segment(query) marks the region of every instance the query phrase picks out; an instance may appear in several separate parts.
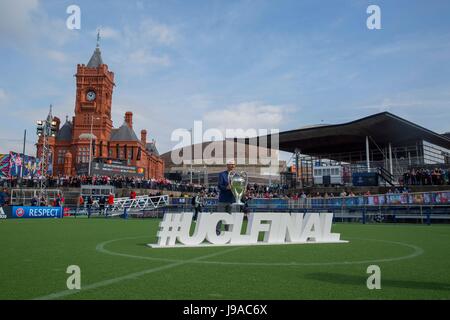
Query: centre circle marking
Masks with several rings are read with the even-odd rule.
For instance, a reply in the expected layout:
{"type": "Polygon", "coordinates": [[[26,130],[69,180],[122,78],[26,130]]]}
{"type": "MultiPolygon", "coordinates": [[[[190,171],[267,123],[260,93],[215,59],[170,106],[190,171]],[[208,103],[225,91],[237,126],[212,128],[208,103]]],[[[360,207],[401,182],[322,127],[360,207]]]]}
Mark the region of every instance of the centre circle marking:
{"type": "Polygon", "coordinates": [[[209,261],[195,260],[193,261],[174,259],[142,256],[116,252],[104,248],[106,245],[115,242],[142,238],[146,238],[149,236],[140,236],[138,237],[129,237],[110,240],[100,243],[96,247],[96,251],[106,254],[144,260],[167,262],[179,262],[203,264],[226,265],[255,266],[317,266],[340,265],[362,264],[397,261],[414,258],[424,253],[423,249],[417,246],[411,244],[386,240],[359,238],[347,238],[350,240],[362,240],[380,242],[398,245],[415,250],[413,252],[407,255],[397,257],[365,260],[349,261],[327,262],[297,262],[275,263],[266,262],[238,262],[216,261],[209,261]]]}

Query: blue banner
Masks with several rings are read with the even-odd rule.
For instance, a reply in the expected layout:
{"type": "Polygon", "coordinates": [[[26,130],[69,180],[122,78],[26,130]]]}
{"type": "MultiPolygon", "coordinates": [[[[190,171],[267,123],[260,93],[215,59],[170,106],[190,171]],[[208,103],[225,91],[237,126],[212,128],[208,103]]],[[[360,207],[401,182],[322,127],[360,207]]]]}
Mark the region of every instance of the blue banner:
{"type": "Polygon", "coordinates": [[[288,208],[288,200],[276,198],[274,199],[254,198],[249,201],[249,206],[250,206],[257,209],[259,208],[264,209],[284,209],[288,208]]]}
{"type": "Polygon", "coordinates": [[[12,218],[63,218],[63,207],[43,207],[21,206],[13,206],[11,214],[12,218]]]}
{"type": "Polygon", "coordinates": [[[352,182],[354,186],[378,186],[378,174],[374,172],[354,172],[352,175],[352,182]]]}
{"type": "MultiPolygon", "coordinates": [[[[191,205],[192,203],[192,197],[186,197],[178,198],[174,197],[169,199],[171,199],[171,204],[174,205],[191,205]]],[[[205,205],[208,206],[216,206],[218,203],[218,199],[216,198],[206,198],[205,201],[205,205]]]]}
{"type": "MultiPolygon", "coordinates": [[[[450,203],[450,191],[440,191],[442,192],[418,193],[408,194],[404,193],[400,194],[393,194],[361,196],[322,198],[308,198],[304,200],[290,200],[278,198],[273,198],[269,199],[263,198],[253,198],[247,203],[251,208],[258,209],[287,209],[299,204],[312,208],[336,208],[358,206],[384,206],[388,205],[392,206],[401,205],[446,205],[450,203]]],[[[191,206],[192,197],[185,197],[181,198],[171,198],[171,205],[187,206],[191,206]]],[[[207,198],[205,201],[205,207],[216,207],[218,203],[218,198],[207,198]]]]}
{"type": "Polygon", "coordinates": [[[191,204],[192,198],[193,197],[186,198],[188,197],[177,198],[173,197],[172,199],[171,197],[171,204],[176,205],[184,205],[191,204]]]}
{"type": "Polygon", "coordinates": [[[211,198],[207,198],[205,201],[206,206],[217,206],[218,204],[218,199],[211,198]]]}

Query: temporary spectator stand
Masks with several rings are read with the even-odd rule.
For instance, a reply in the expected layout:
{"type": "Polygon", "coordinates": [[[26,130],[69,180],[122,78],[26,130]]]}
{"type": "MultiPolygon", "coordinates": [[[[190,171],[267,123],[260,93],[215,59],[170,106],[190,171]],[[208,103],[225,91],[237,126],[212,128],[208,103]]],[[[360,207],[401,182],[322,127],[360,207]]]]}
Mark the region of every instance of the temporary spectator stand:
{"type": "Polygon", "coordinates": [[[24,189],[16,188],[11,190],[10,201],[10,205],[31,205],[32,199],[36,198],[39,203],[41,197],[44,196],[46,203],[49,204],[56,198],[58,194],[63,197],[62,191],[58,189],[45,189],[44,195],[41,194],[42,190],[40,189],[24,189]]]}

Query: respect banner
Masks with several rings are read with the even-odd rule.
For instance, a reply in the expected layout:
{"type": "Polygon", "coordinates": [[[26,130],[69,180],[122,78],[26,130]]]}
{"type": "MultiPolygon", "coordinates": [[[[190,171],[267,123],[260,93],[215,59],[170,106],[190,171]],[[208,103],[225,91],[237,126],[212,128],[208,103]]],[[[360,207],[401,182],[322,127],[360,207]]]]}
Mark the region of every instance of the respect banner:
{"type": "Polygon", "coordinates": [[[63,207],[41,207],[21,206],[12,206],[12,218],[63,218],[63,207]]]}

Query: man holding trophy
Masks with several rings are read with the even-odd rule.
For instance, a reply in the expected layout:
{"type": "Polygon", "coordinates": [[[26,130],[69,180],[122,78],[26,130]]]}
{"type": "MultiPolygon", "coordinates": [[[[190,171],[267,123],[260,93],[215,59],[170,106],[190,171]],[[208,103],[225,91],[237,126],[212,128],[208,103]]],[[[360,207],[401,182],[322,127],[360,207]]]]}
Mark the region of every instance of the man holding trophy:
{"type": "MultiPolygon", "coordinates": [[[[226,212],[231,214],[232,210],[232,205],[236,205],[241,206],[242,204],[241,199],[246,191],[247,183],[248,181],[246,172],[236,172],[235,169],[236,165],[234,160],[227,160],[227,170],[220,173],[218,181],[219,195],[218,212],[226,212]]],[[[216,234],[219,235],[221,231],[221,227],[222,223],[220,221],[216,227],[216,234]]],[[[225,225],[225,230],[228,231],[228,227],[229,226],[225,225]]]]}

